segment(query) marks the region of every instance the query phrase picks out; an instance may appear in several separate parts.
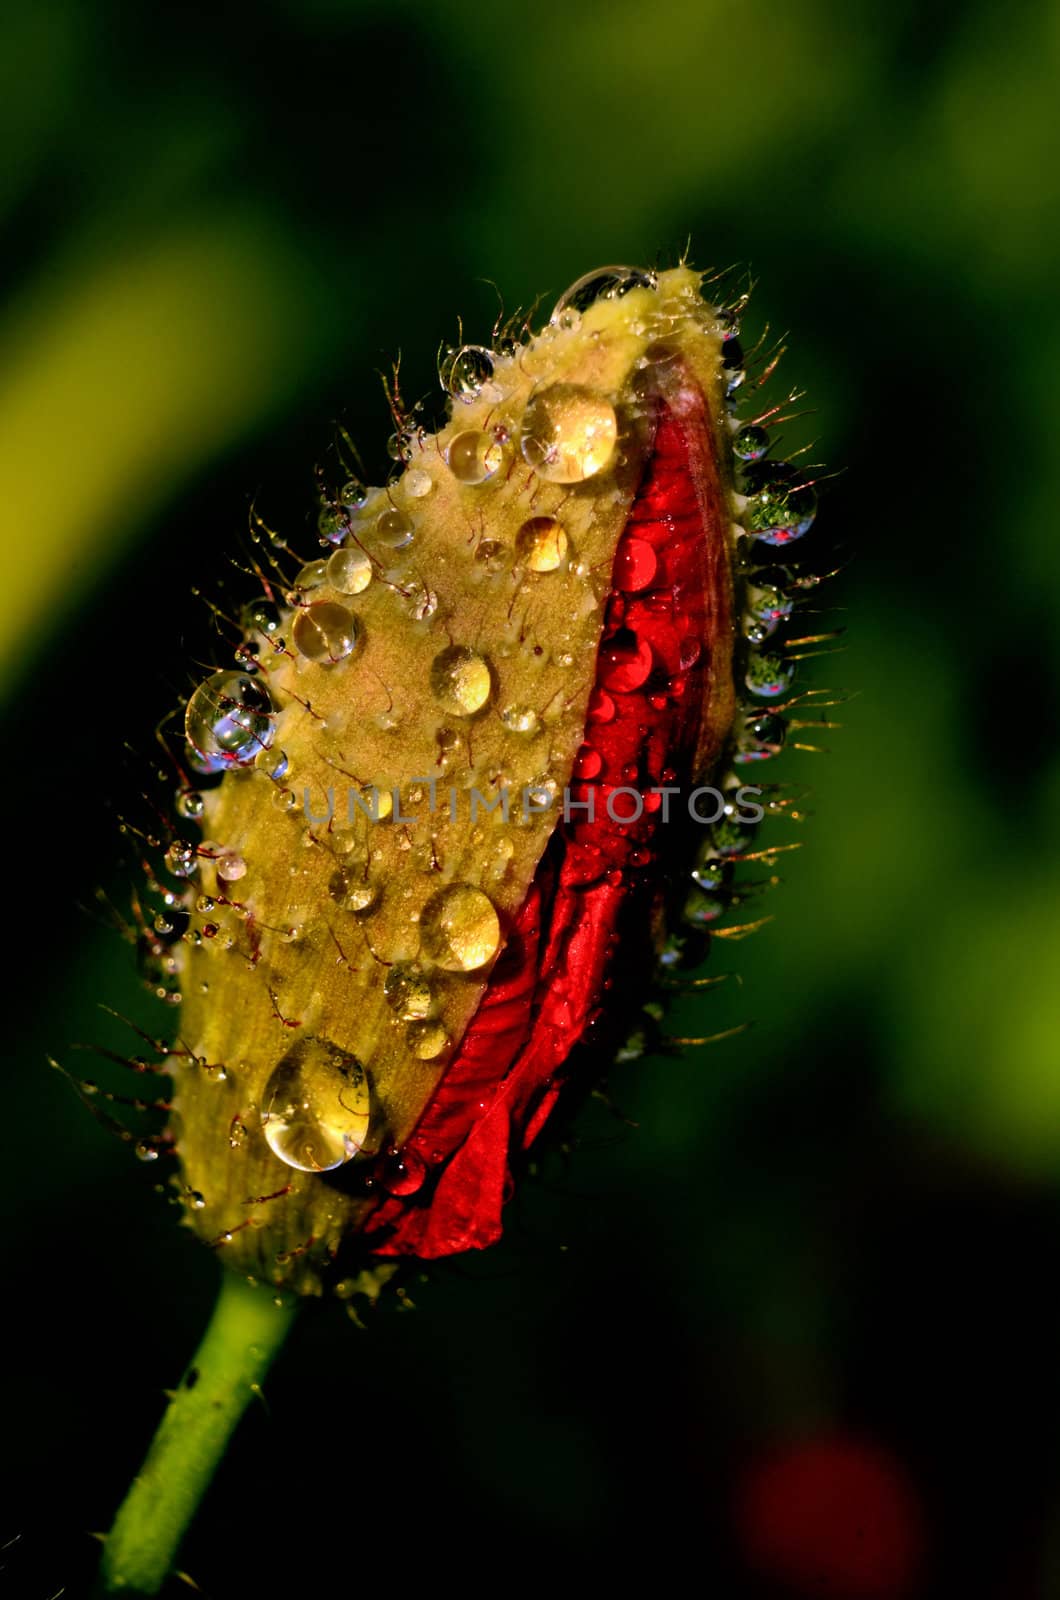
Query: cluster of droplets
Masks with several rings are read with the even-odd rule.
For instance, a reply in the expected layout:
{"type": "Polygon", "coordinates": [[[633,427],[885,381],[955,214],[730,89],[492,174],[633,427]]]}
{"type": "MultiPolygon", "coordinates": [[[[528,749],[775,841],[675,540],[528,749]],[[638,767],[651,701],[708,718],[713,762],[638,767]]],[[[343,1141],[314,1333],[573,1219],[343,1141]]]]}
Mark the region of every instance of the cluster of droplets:
{"type": "Polygon", "coordinates": [[[736,595],[740,636],[734,662],[741,704],[730,752],[734,770],[721,780],[722,810],[699,849],[681,919],[686,929],[673,935],[663,955],[664,965],[696,963],[704,950],[695,944],[730,908],[739,894],[733,882],[736,863],[751,853],[757,825],[742,813],[737,772],[778,756],[789,734],[787,717],[796,663],[775,638],[792,617],[798,592],[813,588],[821,579],[775,565],[777,551],[798,543],[812,528],[817,506],[815,489],[791,462],[770,459],[777,410],[747,422],[737,415],[747,370],[740,338],[740,317],[747,301],[744,296],[731,306],[714,307],[715,324],[722,337],[721,364],[739,515],[737,548],[736,595]]]}

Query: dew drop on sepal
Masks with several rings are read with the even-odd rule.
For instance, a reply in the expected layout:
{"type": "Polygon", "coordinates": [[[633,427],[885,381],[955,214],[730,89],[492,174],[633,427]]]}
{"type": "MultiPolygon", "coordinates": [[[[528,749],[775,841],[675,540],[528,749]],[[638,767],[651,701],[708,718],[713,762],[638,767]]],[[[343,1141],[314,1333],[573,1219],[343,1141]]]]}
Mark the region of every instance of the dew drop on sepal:
{"type": "Polygon", "coordinates": [[[422,949],[427,958],[446,971],[467,972],[478,970],[492,960],[500,945],[500,923],[492,902],[482,891],[468,884],[453,884],[437,893],[425,908],[421,921],[422,949]]]}
{"type": "Polygon", "coordinates": [[[277,1065],[266,1083],[262,1098],[261,1127],[269,1149],[287,1165],[305,1172],[326,1172],[345,1164],[362,1149],[367,1138],[371,1112],[371,1094],[363,1063],[325,1040],[311,1036],[299,1042],[277,1065]]]}
{"type": "Polygon", "coordinates": [[[185,727],[192,765],[203,774],[219,772],[230,766],[247,764],[272,743],[274,733],[272,700],[261,681],[233,670],[214,673],[194,691],[186,706],[185,727]]]}
{"type": "Polygon", "coordinates": [[[598,301],[618,298],[637,288],[657,289],[657,275],[650,270],[628,266],[607,266],[585,274],[568,287],[558,300],[551,315],[550,322],[556,324],[581,315],[598,301]]]}
{"type": "Polygon", "coordinates": [[[539,391],[527,405],[523,420],[521,446],[524,459],[543,478],[550,482],[569,484],[582,482],[598,474],[611,462],[617,438],[617,420],[614,408],[608,401],[585,387],[568,383],[557,383],[539,391]]]}

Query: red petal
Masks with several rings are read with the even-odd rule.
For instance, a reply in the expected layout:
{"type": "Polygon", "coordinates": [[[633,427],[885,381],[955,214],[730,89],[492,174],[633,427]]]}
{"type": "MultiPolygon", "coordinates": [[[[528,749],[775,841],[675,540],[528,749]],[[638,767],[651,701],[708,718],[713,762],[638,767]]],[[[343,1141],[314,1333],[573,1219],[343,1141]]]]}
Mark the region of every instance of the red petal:
{"type": "Polygon", "coordinates": [[[696,775],[707,751],[716,756],[711,694],[730,694],[731,587],[727,522],[709,416],[703,396],[676,372],[660,400],[652,456],[616,555],[589,716],[572,786],[570,819],[558,822],[485,995],[442,1081],[405,1148],[440,1175],[415,1197],[393,1197],[381,1204],[366,1226],[378,1254],[434,1257],[493,1243],[501,1233],[501,1210],[510,1185],[509,1152],[528,1147],[541,1129],[566,1081],[568,1058],[598,1014],[617,945],[631,938],[645,951],[660,892],[657,872],[645,869],[666,850],[665,803],[651,791],[696,775]],[[595,817],[578,804],[593,800],[595,817]]]}

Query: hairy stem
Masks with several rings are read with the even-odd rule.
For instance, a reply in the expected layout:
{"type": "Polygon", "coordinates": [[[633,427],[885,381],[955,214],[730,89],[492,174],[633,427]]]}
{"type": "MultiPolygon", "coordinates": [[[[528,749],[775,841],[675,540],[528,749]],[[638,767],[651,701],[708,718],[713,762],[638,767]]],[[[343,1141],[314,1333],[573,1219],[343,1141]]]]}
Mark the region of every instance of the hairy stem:
{"type": "Polygon", "coordinates": [[[279,1307],[270,1291],[252,1286],[235,1274],[225,1270],[215,1310],[201,1344],[163,1418],[142,1467],[119,1510],[106,1541],[101,1572],[102,1593],[156,1594],[170,1570],[180,1542],[215,1472],[235,1428],[285,1338],[294,1317],[296,1305],[279,1307]]]}

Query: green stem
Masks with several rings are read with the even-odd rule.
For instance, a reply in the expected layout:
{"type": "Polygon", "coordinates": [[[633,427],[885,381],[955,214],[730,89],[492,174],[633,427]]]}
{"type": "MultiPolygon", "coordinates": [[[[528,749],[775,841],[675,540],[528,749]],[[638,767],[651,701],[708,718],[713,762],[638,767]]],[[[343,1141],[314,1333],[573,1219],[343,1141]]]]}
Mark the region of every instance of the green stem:
{"type": "Polygon", "coordinates": [[[296,1305],[278,1307],[272,1294],[225,1270],[218,1300],[204,1338],[164,1416],[138,1476],[134,1479],[105,1543],[101,1574],[104,1593],[155,1595],[171,1569],[180,1542],[223,1455],[233,1431],[284,1340],[295,1314],[296,1305]]]}

